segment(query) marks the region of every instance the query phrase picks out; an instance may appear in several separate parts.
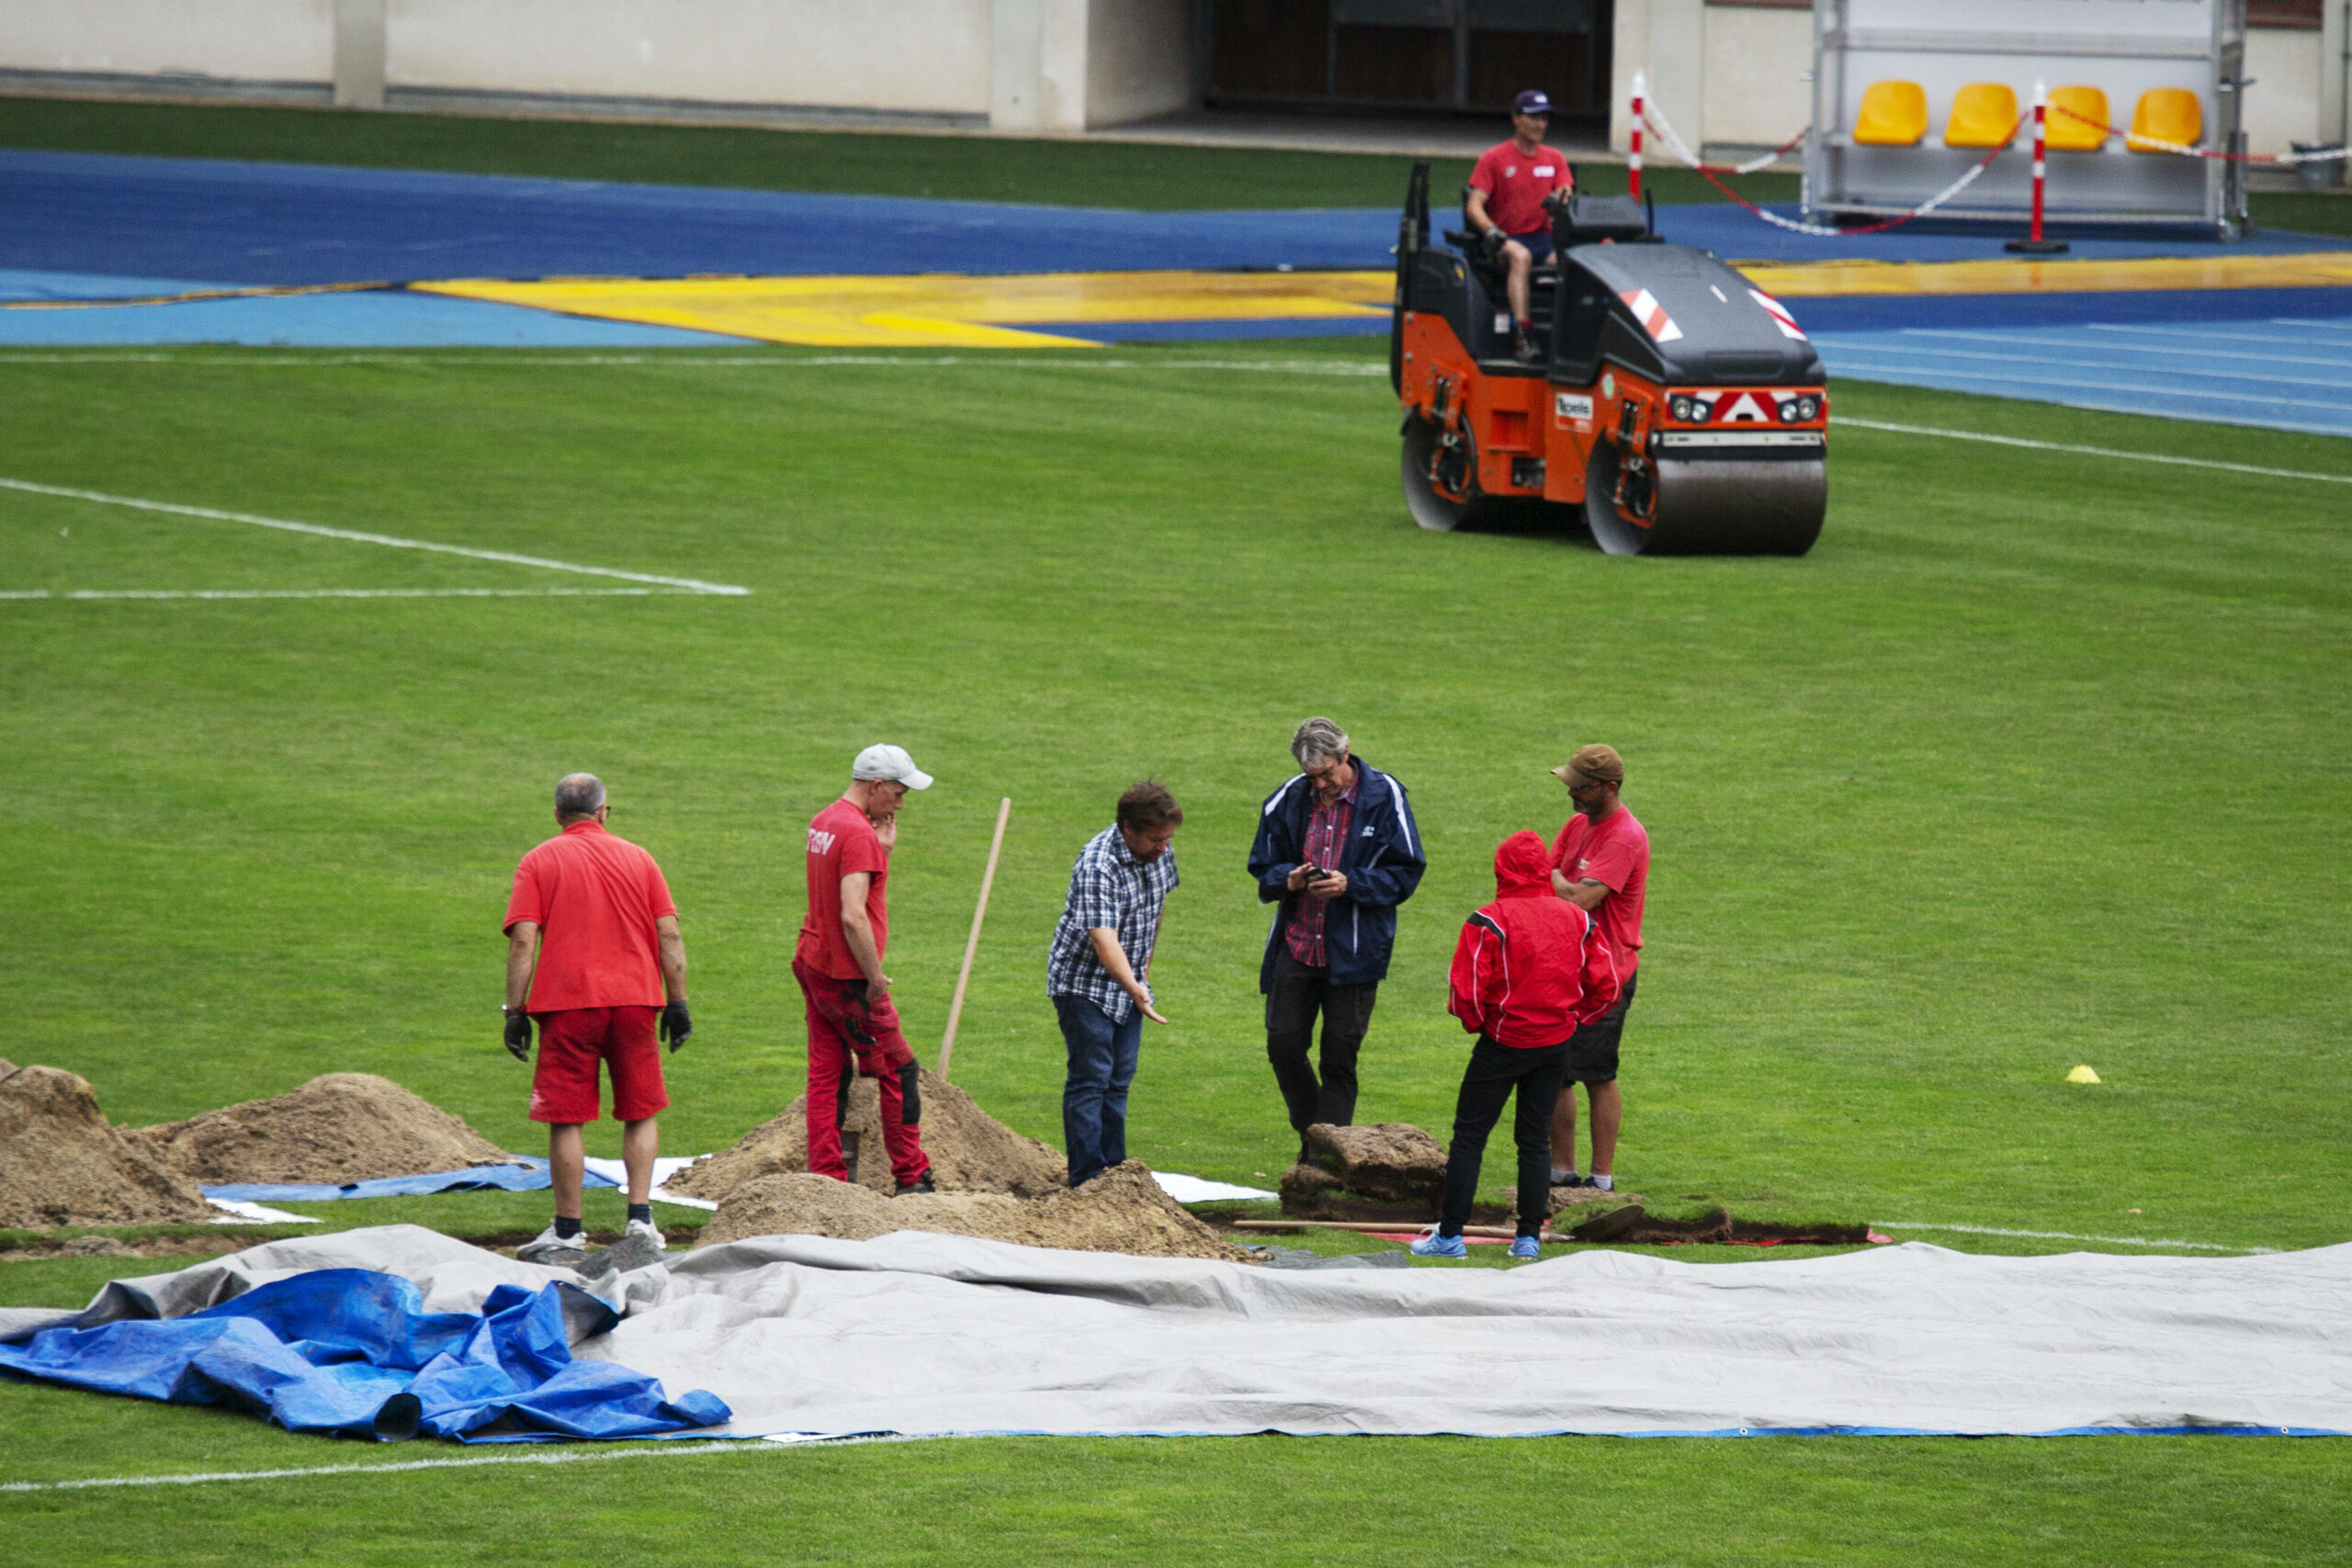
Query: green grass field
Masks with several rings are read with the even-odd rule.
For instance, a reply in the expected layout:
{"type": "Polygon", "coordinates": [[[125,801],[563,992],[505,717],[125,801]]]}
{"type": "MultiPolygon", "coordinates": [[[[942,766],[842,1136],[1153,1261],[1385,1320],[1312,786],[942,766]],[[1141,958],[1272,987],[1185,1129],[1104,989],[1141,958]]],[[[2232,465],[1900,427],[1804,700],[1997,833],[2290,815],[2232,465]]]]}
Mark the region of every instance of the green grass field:
{"type": "MultiPolygon", "coordinates": [[[[1566,802],[1544,770],[1584,739],[1617,743],[1657,852],[1642,997],[1628,1032],[1623,1185],[1668,1198],[1712,1193],[1748,1214],[1875,1221],[1899,1236],[1984,1251],[2128,1245],[1927,1228],[1949,1224],[2252,1248],[2341,1243],[2352,1189],[2342,811],[2352,568],[2343,486],[1840,429],[1823,542],[1803,561],[1613,560],[1566,536],[1418,532],[1396,494],[1395,411],[1372,342],[1333,340],[842,365],[808,354],[0,353],[6,478],[749,587],[722,596],[0,601],[0,999],[13,1023],[0,1054],[85,1074],[119,1122],[165,1120],[347,1068],[387,1074],[523,1150],[525,1074],[497,1045],[503,898],[515,856],[545,834],[553,777],[587,767],[612,785],[614,827],[661,857],[684,910],[699,1032],[672,1066],[671,1153],[721,1147],[798,1092],[800,830],[869,739],[899,740],[940,782],[908,809],[894,880],[892,967],[918,1049],[935,1050],[998,797],[1015,804],[955,1077],[1017,1129],[1055,1139],[1061,1058],[1041,968],[1071,857],[1132,778],[1159,775],[1189,811],[1156,981],[1173,1025],[1148,1037],[1131,1142],[1155,1167],[1256,1182],[1288,1157],[1253,986],[1263,918],[1240,863],[1297,718],[1326,711],[1409,785],[1431,855],[1368,1043],[1361,1117],[1445,1125],[1466,1041],[1442,1010],[1444,961],[1507,831],[1557,828],[1566,802]]],[[[2352,1558],[2352,1442],[2235,1439],[1311,1440],[968,1440],[148,1488],[0,1493],[0,1559],[21,1562],[563,1560],[1477,1562],[2335,1562],[2352,1558]]],[[[0,591],[595,588],[582,577],[0,490],[0,591]]],[[[0,1483],[472,1457],[338,1447],[220,1413],[0,1385],[0,1483]]],[[[1841,383],[1838,415],[2352,476],[2345,443],[1841,383]]],[[[334,1224],[413,1219],[464,1234],[537,1227],[543,1197],[313,1206],[334,1224]]],[[[167,1266],[99,1258],[0,1264],[0,1303],[76,1304],[107,1276],[167,1266]]]]}

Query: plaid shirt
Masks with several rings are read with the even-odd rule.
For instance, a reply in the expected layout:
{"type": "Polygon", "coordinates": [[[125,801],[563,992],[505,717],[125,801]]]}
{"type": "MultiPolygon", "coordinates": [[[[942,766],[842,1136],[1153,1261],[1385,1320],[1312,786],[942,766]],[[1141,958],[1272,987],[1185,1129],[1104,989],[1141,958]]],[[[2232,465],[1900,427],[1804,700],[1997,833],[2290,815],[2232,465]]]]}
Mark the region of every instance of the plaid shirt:
{"type": "Polygon", "coordinates": [[[1137,978],[1149,996],[1148,974],[1166,897],[1180,882],[1172,845],[1149,863],[1134,857],[1115,823],[1088,842],[1074,863],[1067,903],[1049,948],[1047,996],[1077,996],[1096,1003],[1115,1023],[1124,1023],[1134,1008],[1134,1000],[1101,964],[1089,933],[1095,928],[1112,928],[1137,978]]]}
{"type": "MultiPolygon", "coordinates": [[[[1306,823],[1303,851],[1305,862],[1328,870],[1335,869],[1346,845],[1363,777],[1359,767],[1348,789],[1333,802],[1316,801],[1306,823]]],[[[1328,967],[1325,931],[1328,899],[1301,893],[1285,932],[1285,943],[1294,960],[1311,967],[1328,967]]]]}

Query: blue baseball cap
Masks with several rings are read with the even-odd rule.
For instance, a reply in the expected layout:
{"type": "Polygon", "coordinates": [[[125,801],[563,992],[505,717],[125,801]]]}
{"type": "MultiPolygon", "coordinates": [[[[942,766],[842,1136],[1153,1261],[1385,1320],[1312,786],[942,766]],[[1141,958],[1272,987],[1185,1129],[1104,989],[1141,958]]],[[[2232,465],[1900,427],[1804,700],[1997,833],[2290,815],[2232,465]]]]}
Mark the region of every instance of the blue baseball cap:
{"type": "Polygon", "coordinates": [[[1547,96],[1540,90],[1531,89],[1518,93],[1513,101],[1513,113],[1527,115],[1550,115],[1553,111],[1553,107],[1547,96]]]}

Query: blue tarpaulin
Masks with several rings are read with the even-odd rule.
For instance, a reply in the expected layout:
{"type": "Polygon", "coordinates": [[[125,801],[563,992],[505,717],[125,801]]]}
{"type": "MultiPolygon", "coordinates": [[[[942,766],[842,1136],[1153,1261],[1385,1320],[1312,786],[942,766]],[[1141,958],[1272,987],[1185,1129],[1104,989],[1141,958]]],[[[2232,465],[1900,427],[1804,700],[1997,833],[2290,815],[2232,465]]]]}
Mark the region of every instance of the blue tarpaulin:
{"type": "MultiPolygon", "coordinates": [[[[444,1172],[377,1179],[344,1184],[248,1183],[204,1185],[201,1190],[207,1197],[264,1203],[428,1195],[446,1192],[495,1190],[519,1191],[548,1190],[551,1182],[546,1161],[524,1158],[510,1164],[484,1166],[444,1172]]],[[[591,1169],[583,1174],[584,1188],[617,1188],[617,1182],[591,1169]]]]}
{"type": "Polygon", "coordinates": [[[180,1317],[48,1329],[21,1345],[0,1345],[0,1368],[47,1382],[171,1403],[231,1405],[253,1411],[289,1429],[399,1441],[420,1434],[483,1441],[655,1438],[716,1426],[731,1419],[728,1404],[701,1389],[667,1400],[659,1381],[612,1362],[571,1359],[573,1337],[606,1332],[619,1318],[611,1305],[574,1287],[553,1281],[535,1291],[509,1282],[491,1291],[480,1313],[424,1311],[417,1286],[396,1275],[358,1269],[325,1269],[266,1282],[228,1302],[180,1317]]]}

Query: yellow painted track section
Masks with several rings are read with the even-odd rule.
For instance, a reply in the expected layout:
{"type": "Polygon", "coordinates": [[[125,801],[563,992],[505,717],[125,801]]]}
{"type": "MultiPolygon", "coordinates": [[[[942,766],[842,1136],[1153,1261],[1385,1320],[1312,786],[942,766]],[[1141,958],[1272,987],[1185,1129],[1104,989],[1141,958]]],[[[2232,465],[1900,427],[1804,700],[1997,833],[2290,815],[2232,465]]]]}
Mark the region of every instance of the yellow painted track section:
{"type": "Polygon", "coordinates": [[[2352,286],[2352,253],[2319,253],[2098,260],[1989,260],[1939,263],[1890,263],[1861,260],[1795,264],[1744,262],[1733,264],[1765,291],[1780,297],[1964,295],[2331,287],[2352,286]]]}
{"type": "Polygon", "coordinates": [[[412,284],[416,291],[531,307],[562,313],[724,333],[778,344],[845,347],[1093,347],[1089,340],[1023,329],[1026,324],[1386,317],[1393,294],[1393,273],[1378,272],[1230,273],[1156,272],[1001,276],[698,277],[672,280],[581,278],[519,282],[466,279],[412,284]]]}

